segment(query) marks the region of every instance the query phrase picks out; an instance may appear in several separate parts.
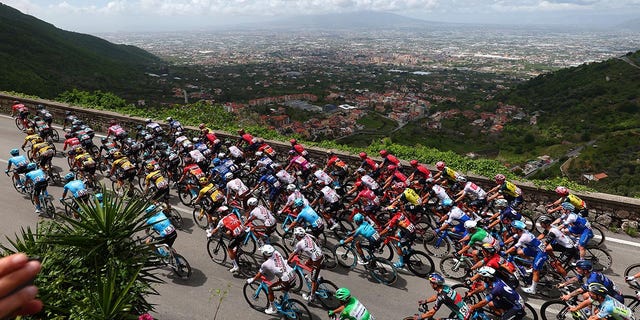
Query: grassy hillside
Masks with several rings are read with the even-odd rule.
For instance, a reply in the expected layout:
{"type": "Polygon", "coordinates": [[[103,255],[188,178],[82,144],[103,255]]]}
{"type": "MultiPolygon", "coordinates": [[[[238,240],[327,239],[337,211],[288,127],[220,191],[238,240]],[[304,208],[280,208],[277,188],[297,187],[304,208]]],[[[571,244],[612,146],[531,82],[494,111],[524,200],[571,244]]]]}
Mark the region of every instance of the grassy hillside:
{"type": "Polygon", "coordinates": [[[93,36],[61,30],[50,24],[28,15],[23,14],[14,8],[0,4],[0,78],[3,90],[10,90],[48,97],[53,97],[67,89],[76,88],[92,90],[101,89],[124,93],[130,88],[134,88],[147,81],[144,72],[148,68],[162,62],[159,58],[137,47],[124,45],[117,45],[93,36]]]}

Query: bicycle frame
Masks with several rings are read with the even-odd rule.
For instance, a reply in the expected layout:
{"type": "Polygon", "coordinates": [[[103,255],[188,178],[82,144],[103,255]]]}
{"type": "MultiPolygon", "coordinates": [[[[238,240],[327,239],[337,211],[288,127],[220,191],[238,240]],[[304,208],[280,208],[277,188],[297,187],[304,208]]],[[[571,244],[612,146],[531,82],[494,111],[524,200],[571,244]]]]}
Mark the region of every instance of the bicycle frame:
{"type": "MultiPolygon", "coordinates": [[[[288,307],[289,296],[287,291],[284,291],[282,296],[278,299],[279,301],[274,300],[273,303],[279,313],[290,319],[296,319],[296,314],[294,310],[290,310],[288,307]]],[[[268,288],[271,283],[263,277],[254,294],[253,293],[253,298],[256,300],[260,293],[260,291],[264,291],[265,295],[269,296],[268,295],[268,288]]]]}

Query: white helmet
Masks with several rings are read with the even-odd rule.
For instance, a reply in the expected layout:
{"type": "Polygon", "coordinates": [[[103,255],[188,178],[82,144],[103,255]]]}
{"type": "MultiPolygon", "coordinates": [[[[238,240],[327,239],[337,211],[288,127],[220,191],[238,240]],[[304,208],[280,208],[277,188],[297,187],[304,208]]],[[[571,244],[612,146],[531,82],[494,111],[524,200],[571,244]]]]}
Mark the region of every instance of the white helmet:
{"type": "Polygon", "coordinates": [[[507,206],[508,205],[508,201],[505,199],[497,199],[495,202],[495,206],[499,208],[503,208],[507,206]]]}
{"type": "Polygon", "coordinates": [[[263,245],[260,249],[261,253],[265,256],[269,256],[268,257],[272,256],[275,250],[273,246],[266,244],[267,245],[263,245]]]}
{"type": "Polygon", "coordinates": [[[223,205],[224,206],[220,206],[216,211],[218,213],[224,213],[230,209],[228,207],[223,205]]]}
{"type": "Polygon", "coordinates": [[[261,157],[263,154],[263,152],[261,151],[256,151],[255,154],[256,157],[261,157]]]}
{"type": "Polygon", "coordinates": [[[227,172],[224,177],[226,179],[224,180],[229,180],[233,179],[233,173],[231,172],[227,172]]]}
{"type": "Polygon", "coordinates": [[[218,153],[217,157],[221,159],[225,158],[226,156],[227,155],[223,152],[219,152],[221,153],[218,153]]]}
{"type": "Polygon", "coordinates": [[[467,220],[466,222],[465,220],[464,227],[465,229],[469,229],[476,228],[477,226],[477,221],[473,220],[467,220]]]}
{"type": "Polygon", "coordinates": [[[304,228],[300,227],[295,227],[293,231],[294,236],[300,238],[306,235],[306,232],[304,228]]]}
{"type": "Polygon", "coordinates": [[[478,274],[482,275],[481,276],[490,278],[494,277],[496,271],[494,268],[487,266],[483,266],[478,270],[478,274]]]}
{"type": "Polygon", "coordinates": [[[257,206],[258,204],[258,200],[256,198],[252,197],[247,200],[247,205],[253,207],[257,206]]]}
{"type": "Polygon", "coordinates": [[[286,189],[288,190],[286,191],[293,192],[296,188],[297,187],[293,184],[289,184],[286,189]]]}

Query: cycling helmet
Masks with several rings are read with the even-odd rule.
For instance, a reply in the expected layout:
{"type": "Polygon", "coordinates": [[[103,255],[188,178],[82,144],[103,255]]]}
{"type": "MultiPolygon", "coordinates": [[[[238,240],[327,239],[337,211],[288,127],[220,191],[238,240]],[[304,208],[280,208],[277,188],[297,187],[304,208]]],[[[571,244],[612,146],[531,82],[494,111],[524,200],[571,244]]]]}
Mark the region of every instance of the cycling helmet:
{"type": "Polygon", "coordinates": [[[96,193],[95,195],[95,199],[100,202],[104,201],[103,200],[103,194],[101,193],[96,193]]]}
{"type": "Polygon", "coordinates": [[[542,224],[548,225],[552,223],[554,219],[547,215],[542,215],[539,219],[539,223],[542,224]]]}
{"type": "Polygon", "coordinates": [[[588,291],[597,295],[602,296],[607,295],[608,293],[608,289],[602,284],[597,282],[593,282],[588,285],[588,291]]]}
{"type": "Polygon", "coordinates": [[[146,214],[148,214],[154,211],[157,207],[155,204],[152,204],[145,209],[146,214]]]}
{"type": "Polygon", "coordinates": [[[217,157],[221,159],[224,159],[226,156],[227,155],[223,152],[219,152],[221,153],[218,153],[217,157]]]}
{"type": "Polygon", "coordinates": [[[467,220],[466,222],[465,220],[464,227],[466,229],[475,229],[477,226],[477,221],[473,220],[467,220]]]}
{"type": "Polygon", "coordinates": [[[153,121],[149,118],[147,118],[146,120],[145,118],[145,123],[150,123],[153,121]]]}
{"type": "Polygon", "coordinates": [[[224,206],[220,206],[216,211],[217,213],[222,214],[226,213],[229,209],[228,207],[223,205],[224,206]]]}
{"type": "Polygon", "coordinates": [[[306,234],[306,232],[304,228],[300,227],[295,227],[293,233],[295,237],[300,238],[304,237],[306,234]]]}
{"type": "Polygon", "coordinates": [[[445,162],[441,161],[438,161],[436,164],[436,169],[440,171],[444,170],[445,166],[446,166],[445,162]]]}
{"type": "Polygon", "coordinates": [[[431,283],[439,285],[443,285],[445,282],[445,281],[444,277],[440,274],[436,272],[432,273],[428,276],[428,279],[431,283]]]}
{"type": "Polygon", "coordinates": [[[100,139],[102,144],[106,144],[108,142],[108,138],[104,137],[103,137],[100,139]]]}
{"type": "Polygon", "coordinates": [[[359,225],[364,221],[364,216],[362,214],[358,213],[353,217],[354,224],[355,222],[358,226],[359,225]]]}
{"type": "Polygon", "coordinates": [[[495,274],[496,270],[493,268],[488,266],[484,266],[479,269],[478,270],[478,275],[479,273],[482,277],[489,278],[493,278],[495,274]]]}
{"type": "Polygon", "coordinates": [[[292,191],[296,190],[296,186],[293,184],[288,184],[286,190],[290,192],[294,192],[292,191]]]}
{"type": "Polygon", "coordinates": [[[524,230],[526,228],[526,224],[523,222],[519,220],[515,220],[511,222],[511,227],[512,227],[518,230],[524,230]]]}
{"type": "Polygon", "coordinates": [[[28,171],[31,171],[36,170],[37,166],[36,163],[32,163],[34,162],[30,163],[29,163],[26,168],[27,168],[28,171]]]}
{"type": "Polygon", "coordinates": [[[505,199],[497,199],[494,205],[498,208],[502,208],[507,207],[508,203],[509,202],[505,199]]]}
{"type": "Polygon", "coordinates": [[[10,150],[10,155],[13,156],[18,156],[19,154],[19,150],[16,148],[10,150]]]}
{"type": "Polygon", "coordinates": [[[227,181],[233,179],[233,173],[231,172],[227,172],[224,177],[225,177],[225,181],[226,179],[227,181]]]}
{"type": "Polygon", "coordinates": [[[466,177],[462,176],[458,176],[456,179],[456,181],[462,183],[466,183],[467,181],[466,177]]]}
{"type": "Polygon", "coordinates": [[[356,172],[362,174],[366,172],[367,171],[363,168],[361,167],[357,169],[356,172]]]}
{"type": "Polygon", "coordinates": [[[70,111],[65,111],[65,116],[68,116],[72,114],[72,112],[70,111]]]}
{"type": "Polygon", "coordinates": [[[388,151],[384,149],[383,149],[379,151],[380,156],[382,157],[386,157],[388,155],[388,151]]]}
{"type": "Polygon", "coordinates": [[[275,250],[274,247],[268,244],[264,245],[260,248],[260,252],[264,255],[262,256],[270,257],[272,256],[275,250]]]}
{"type": "Polygon", "coordinates": [[[80,147],[76,147],[75,150],[76,154],[80,154],[84,153],[85,150],[82,147],[78,146],[80,147]]]}
{"type": "MultiPolygon", "coordinates": [[[[241,128],[242,129],[240,129],[237,131],[239,135],[245,134],[245,130],[241,128]]],[[[204,124],[200,124],[203,126],[204,128],[204,124]]]]}
{"type": "Polygon", "coordinates": [[[591,261],[582,259],[583,260],[578,260],[575,265],[578,268],[585,270],[590,271],[593,269],[593,265],[591,261]]]}
{"type": "Polygon", "coordinates": [[[30,135],[30,134],[34,134],[35,133],[34,129],[30,127],[31,128],[27,128],[26,133],[30,135]]]}
{"type": "Polygon", "coordinates": [[[255,154],[256,157],[261,157],[263,154],[264,153],[260,151],[256,151],[255,154]]]}
{"type": "Polygon", "coordinates": [[[418,161],[414,159],[410,161],[410,164],[412,167],[416,167],[418,165],[418,161]]]}
{"type": "Polygon", "coordinates": [[[425,181],[426,184],[430,185],[434,183],[436,181],[432,178],[427,178],[425,181]]]}
{"type": "Polygon", "coordinates": [[[505,181],[506,178],[505,175],[501,174],[497,174],[496,176],[495,174],[494,181],[495,179],[496,183],[500,183],[504,181],[505,181]]]}
{"type": "Polygon", "coordinates": [[[561,186],[559,186],[555,188],[555,191],[558,195],[563,196],[567,196],[569,194],[569,190],[565,187],[561,186]]]}
{"type": "Polygon", "coordinates": [[[350,299],[351,295],[350,294],[350,290],[347,288],[342,287],[344,288],[339,288],[335,293],[335,297],[339,300],[343,302],[344,302],[350,299]]]}
{"type": "Polygon", "coordinates": [[[297,140],[295,139],[290,139],[289,141],[291,145],[293,145],[297,144],[297,140]]]}
{"type": "Polygon", "coordinates": [[[64,178],[67,182],[68,181],[74,180],[75,176],[73,173],[70,172],[68,173],[64,176],[64,178]]]}
{"type": "Polygon", "coordinates": [[[495,247],[490,243],[483,243],[482,246],[482,250],[486,251],[490,253],[495,253],[496,251],[495,247]]]}
{"type": "Polygon", "coordinates": [[[40,143],[44,141],[42,137],[39,136],[35,138],[35,142],[38,143],[40,143]]]}
{"type": "Polygon", "coordinates": [[[193,143],[197,143],[200,142],[200,138],[198,137],[194,137],[192,140],[193,143]]]}
{"type": "Polygon", "coordinates": [[[220,158],[215,158],[212,160],[212,164],[215,166],[218,166],[221,162],[220,158]]]}
{"type": "Polygon", "coordinates": [[[304,203],[303,199],[299,198],[297,199],[295,199],[294,204],[293,202],[294,206],[295,207],[299,207],[297,208],[304,206],[304,203]]]}
{"type": "Polygon", "coordinates": [[[359,156],[361,159],[366,159],[367,157],[367,153],[365,152],[361,152],[360,151],[359,156]]]}
{"type": "Polygon", "coordinates": [[[292,156],[296,154],[296,151],[294,150],[289,150],[288,153],[291,157],[292,156]]]}
{"type": "Polygon", "coordinates": [[[204,177],[200,177],[199,180],[198,180],[201,185],[205,185],[209,183],[209,182],[208,178],[203,176],[204,177]]]}
{"type": "Polygon", "coordinates": [[[396,170],[397,167],[395,165],[391,164],[387,166],[387,170],[392,171],[396,170]]]}
{"type": "Polygon", "coordinates": [[[147,163],[145,167],[146,167],[147,170],[151,171],[155,169],[155,167],[153,163],[147,163]]]}
{"type": "Polygon", "coordinates": [[[203,123],[200,123],[198,126],[199,129],[203,129],[207,126],[203,123]]]}
{"type": "Polygon", "coordinates": [[[173,121],[173,118],[171,117],[167,117],[166,120],[168,122],[173,121]]]}
{"type": "Polygon", "coordinates": [[[247,200],[247,205],[253,207],[257,206],[258,204],[258,200],[256,198],[252,197],[247,200]]]}
{"type": "Polygon", "coordinates": [[[116,151],[113,155],[114,158],[117,159],[122,158],[123,156],[122,152],[118,151],[116,151]]]}
{"type": "Polygon", "coordinates": [[[575,210],[575,206],[568,202],[563,202],[561,205],[564,210],[573,211],[575,210]]]}
{"type": "Polygon", "coordinates": [[[453,205],[453,200],[452,200],[448,198],[449,199],[444,199],[442,202],[442,206],[447,207],[449,207],[453,205]]]}

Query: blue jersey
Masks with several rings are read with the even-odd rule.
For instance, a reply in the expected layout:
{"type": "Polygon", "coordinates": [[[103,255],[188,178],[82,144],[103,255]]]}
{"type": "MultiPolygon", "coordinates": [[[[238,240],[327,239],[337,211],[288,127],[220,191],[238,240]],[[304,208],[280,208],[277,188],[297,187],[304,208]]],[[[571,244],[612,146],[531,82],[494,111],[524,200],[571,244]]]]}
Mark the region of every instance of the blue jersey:
{"type": "Polygon", "coordinates": [[[89,193],[83,181],[81,180],[75,180],[68,182],[64,187],[64,192],[66,193],[67,191],[71,192],[74,198],[77,198],[85,196],[89,193]]]}
{"type": "Polygon", "coordinates": [[[522,215],[515,210],[509,206],[508,206],[500,211],[500,216],[501,220],[511,220],[509,221],[521,220],[522,216],[522,215]]]}
{"type": "Polygon", "coordinates": [[[154,230],[162,237],[164,237],[176,231],[170,221],[162,211],[161,211],[146,220],[147,225],[151,225],[154,230]]]}
{"type": "Polygon", "coordinates": [[[589,284],[594,283],[599,283],[603,285],[607,288],[609,295],[614,296],[618,295],[619,293],[616,286],[613,281],[603,274],[599,272],[591,272],[586,279],[582,275],[578,275],[578,279],[581,281],[586,280],[583,282],[582,289],[588,291],[589,284]]]}
{"type": "Polygon", "coordinates": [[[354,233],[353,237],[361,236],[365,238],[370,241],[375,241],[379,239],[379,235],[375,228],[371,226],[368,222],[365,221],[356,229],[354,233]]]}
{"type": "Polygon", "coordinates": [[[298,222],[304,221],[305,222],[309,225],[314,228],[316,228],[322,225],[322,220],[319,216],[311,207],[307,205],[300,212],[297,217],[295,221],[298,222]]]}
{"type": "Polygon", "coordinates": [[[259,180],[258,183],[260,183],[264,182],[269,185],[270,188],[279,188],[280,186],[280,182],[276,177],[269,173],[262,175],[259,180]]]}
{"type": "Polygon", "coordinates": [[[34,184],[42,183],[47,181],[47,179],[46,175],[42,169],[38,169],[33,171],[29,172],[25,175],[27,180],[31,180],[34,184]]]}
{"type": "Polygon", "coordinates": [[[501,279],[496,279],[493,283],[490,292],[484,298],[488,301],[493,301],[496,308],[501,310],[522,309],[524,305],[524,303],[520,295],[513,289],[509,286],[501,279]]]}
{"type": "Polygon", "coordinates": [[[8,161],[8,163],[11,165],[16,167],[17,168],[25,167],[29,162],[25,156],[23,155],[17,155],[19,156],[11,157],[8,161]]]}

